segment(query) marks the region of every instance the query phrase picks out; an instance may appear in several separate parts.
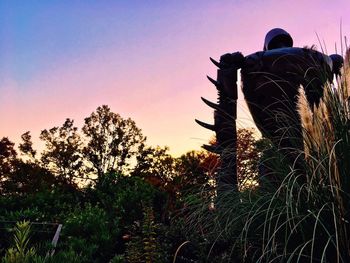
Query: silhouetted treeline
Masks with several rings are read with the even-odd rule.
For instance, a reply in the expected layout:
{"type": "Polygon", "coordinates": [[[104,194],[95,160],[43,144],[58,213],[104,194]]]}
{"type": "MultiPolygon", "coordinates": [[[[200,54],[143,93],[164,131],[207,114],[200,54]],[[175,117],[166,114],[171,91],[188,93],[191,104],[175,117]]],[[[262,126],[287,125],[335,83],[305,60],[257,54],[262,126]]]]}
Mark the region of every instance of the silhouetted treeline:
{"type": "MultiPolygon", "coordinates": [[[[198,246],[202,242],[200,233],[188,233],[183,226],[186,222],[188,212],[191,206],[200,204],[204,199],[210,202],[215,195],[215,170],[220,164],[216,156],[202,151],[191,151],[178,158],[169,155],[167,147],[148,146],[146,138],[133,120],[123,118],[118,114],[112,112],[108,106],[103,105],[86,118],[82,128],[75,127],[73,119],[66,119],[62,126],[41,130],[40,139],[46,144],[40,154],[34,149],[30,132],[23,133],[18,147],[6,137],[0,139],[0,213],[1,233],[0,252],[3,256],[11,242],[11,234],[7,230],[11,229],[16,221],[27,220],[40,223],[45,222],[64,224],[55,255],[50,262],[110,262],[138,262],[151,258],[153,262],[167,262],[171,260],[177,248],[190,237],[198,239],[198,246]]],[[[256,167],[258,155],[252,131],[242,129],[239,133],[239,162],[245,165],[239,173],[251,174],[256,167]]],[[[37,247],[37,257],[45,256],[49,242],[54,234],[53,230],[45,235],[37,224],[33,230],[31,243],[37,247]]],[[[198,252],[185,249],[182,257],[199,258],[198,252]]]]}

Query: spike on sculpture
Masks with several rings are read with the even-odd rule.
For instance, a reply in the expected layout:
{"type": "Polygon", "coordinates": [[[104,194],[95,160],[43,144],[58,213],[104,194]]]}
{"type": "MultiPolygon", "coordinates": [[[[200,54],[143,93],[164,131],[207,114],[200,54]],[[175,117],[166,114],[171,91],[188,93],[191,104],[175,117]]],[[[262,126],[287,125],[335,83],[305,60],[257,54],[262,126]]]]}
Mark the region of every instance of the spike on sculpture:
{"type": "Polygon", "coordinates": [[[302,149],[301,139],[302,134],[300,121],[296,109],[298,89],[301,85],[305,90],[306,96],[311,107],[317,106],[323,94],[323,86],[328,81],[332,81],[334,74],[339,75],[343,62],[343,58],[336,54],[328,56],[313,49],[293,47],[293,39],[284,29],[276,28],[269,31],[266,35],[263,50],[244,57],[240,52],[230,53],[222,55],[219,62],[210,57],[210,59],[217,68],[217,80],[207,76],[208,80],[215,86],[218,92],[218,104],[214,103],[202,98],[203,102],[214,109],[214,125],[195,120],[200,126],[216,132],[216,145],[203,145],[204,149],[220,155],[221,165],[218,175],[218,193],[229,190],[237,189],[236,148],[237,135],[236,130],[237,108],[237,70],[241,68],[242,82],[242,91],[256,125],[264,137],[268,138],[292,161],[296,156],[292,149],[302,149]],[[286,119],[293,120],[283,127],[293,132],[294,136],[285,136],[286,131],[281,128],[280,122],[286,119]]]}

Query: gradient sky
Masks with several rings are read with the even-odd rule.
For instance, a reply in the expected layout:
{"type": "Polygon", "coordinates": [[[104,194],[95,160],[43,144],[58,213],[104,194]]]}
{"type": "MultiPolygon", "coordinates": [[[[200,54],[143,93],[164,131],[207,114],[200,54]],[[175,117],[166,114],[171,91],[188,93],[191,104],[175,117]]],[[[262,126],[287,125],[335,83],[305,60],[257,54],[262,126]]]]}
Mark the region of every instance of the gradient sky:
{"type": "MultiPolygon", "coordinates": [[[[212,122],[212,111],[200,101],[200,96],[216,100],[216,90],[206,79],[206,74],[216,77],[216,67],[208,60],[209,55],[217,59],[223,53],[239,51],[246,55],[261,50],[266,32],[273,27],[282,27],[292,35],[296,46],[318,44],[316,32],[324,42],[329,54],[335,53],[335,42],[340,52],[340,20],[345,37],[350,31],[350,0],[317,1],[313,0],[281,0],[181,1],[116,1],[92,1],[0,0],[0,137],[7,136],[15,142],[19,141],[21,134],[28,130],[32,132],[36,146],[40,147],[38,137],[41,130],[63,124],[65,118],[73,118],[80,128],[85,118],[100,105],[107,104],[115,112],[125,117],[131,117],[142,130],[151,145],[168,145],[175,156],[192,149],[197,149],[213,135],[196,124],[194,118],[212,122]]],[[[240,92],[238,118],[240,127],[253,125],[248,116],[243,97],[240,92]]]]}

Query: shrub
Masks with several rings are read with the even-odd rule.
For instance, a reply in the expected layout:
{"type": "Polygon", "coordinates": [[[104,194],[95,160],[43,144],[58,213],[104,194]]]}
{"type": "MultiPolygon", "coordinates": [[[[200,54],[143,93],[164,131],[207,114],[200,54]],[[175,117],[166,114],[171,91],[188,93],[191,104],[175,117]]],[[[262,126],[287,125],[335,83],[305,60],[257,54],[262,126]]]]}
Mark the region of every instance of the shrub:
{"type": "Polygon", "coordinates": [[[68,215],[64,223],[62,231],[61,244],[59,247],[64,250],[71,250],[81,255],[81,262],[107,262],[115,253],[116,242],[114,237],[119,234],[117,219],[116,222],[110,222],[106,213],[103,209],[86,203],[86,207],[82,209],[78,208],[68,215]]]}
{"type": "Polygon", "coordinates": [[[30,233],[30,223],[27,221],[21,221],[23,222],[18,222],[14,228],[14,236],[13,245],[11,248],[7,249],[6,253],[3,259],[2,260],[3,263],[29,263],[35,255],[35,250],[33,247],[29,247],[30,233]]]}

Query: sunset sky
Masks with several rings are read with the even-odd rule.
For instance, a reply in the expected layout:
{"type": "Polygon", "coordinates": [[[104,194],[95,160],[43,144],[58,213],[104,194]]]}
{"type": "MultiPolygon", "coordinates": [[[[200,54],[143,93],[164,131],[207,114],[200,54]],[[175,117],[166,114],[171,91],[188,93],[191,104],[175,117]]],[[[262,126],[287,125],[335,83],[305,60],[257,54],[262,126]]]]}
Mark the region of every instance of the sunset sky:
{"type": "MultiPolygon", "coordinates": [[[[215,101],[217,91],[206,79],[207,74],[216,77],[216,68],[209,60],[209,55],[217,59],[223,53],[241,51],[245,55],[261,50],[266,32],[273,27],[282,27],[293,36],[295,46],[315,45],[320,49],[316,32],[324,42],[329,54],[335,53],[335,42],[340,53],[340,25],[342,20],[343,36],[350,34],[350,0],[319,1],[313,0],[253,0],[207,1],[203,0],[173,1],[117,1],[92,1],[0,0],[0,137],[7,136],[13,141],[18,142],[21,134],[28,130],[32,132],[36,147],[40,147],[38,137],[41,130],[62,125],[66,117],[74,119],[77,126],[81,127],[85,118],[100,105],[106,104],[123,117],[131,117],[142,130],[151,145],[168,145],[175,156],[192,149],[197,149],[211,137],[211,133],[196,124],[194,118],[209,122],[213,122],[212,111],[200,101],[200,95],[215,101]]],[[[247,114],[242,93],[239,93],[238,123],[241,128],[254,125],[247,114]]]]}

